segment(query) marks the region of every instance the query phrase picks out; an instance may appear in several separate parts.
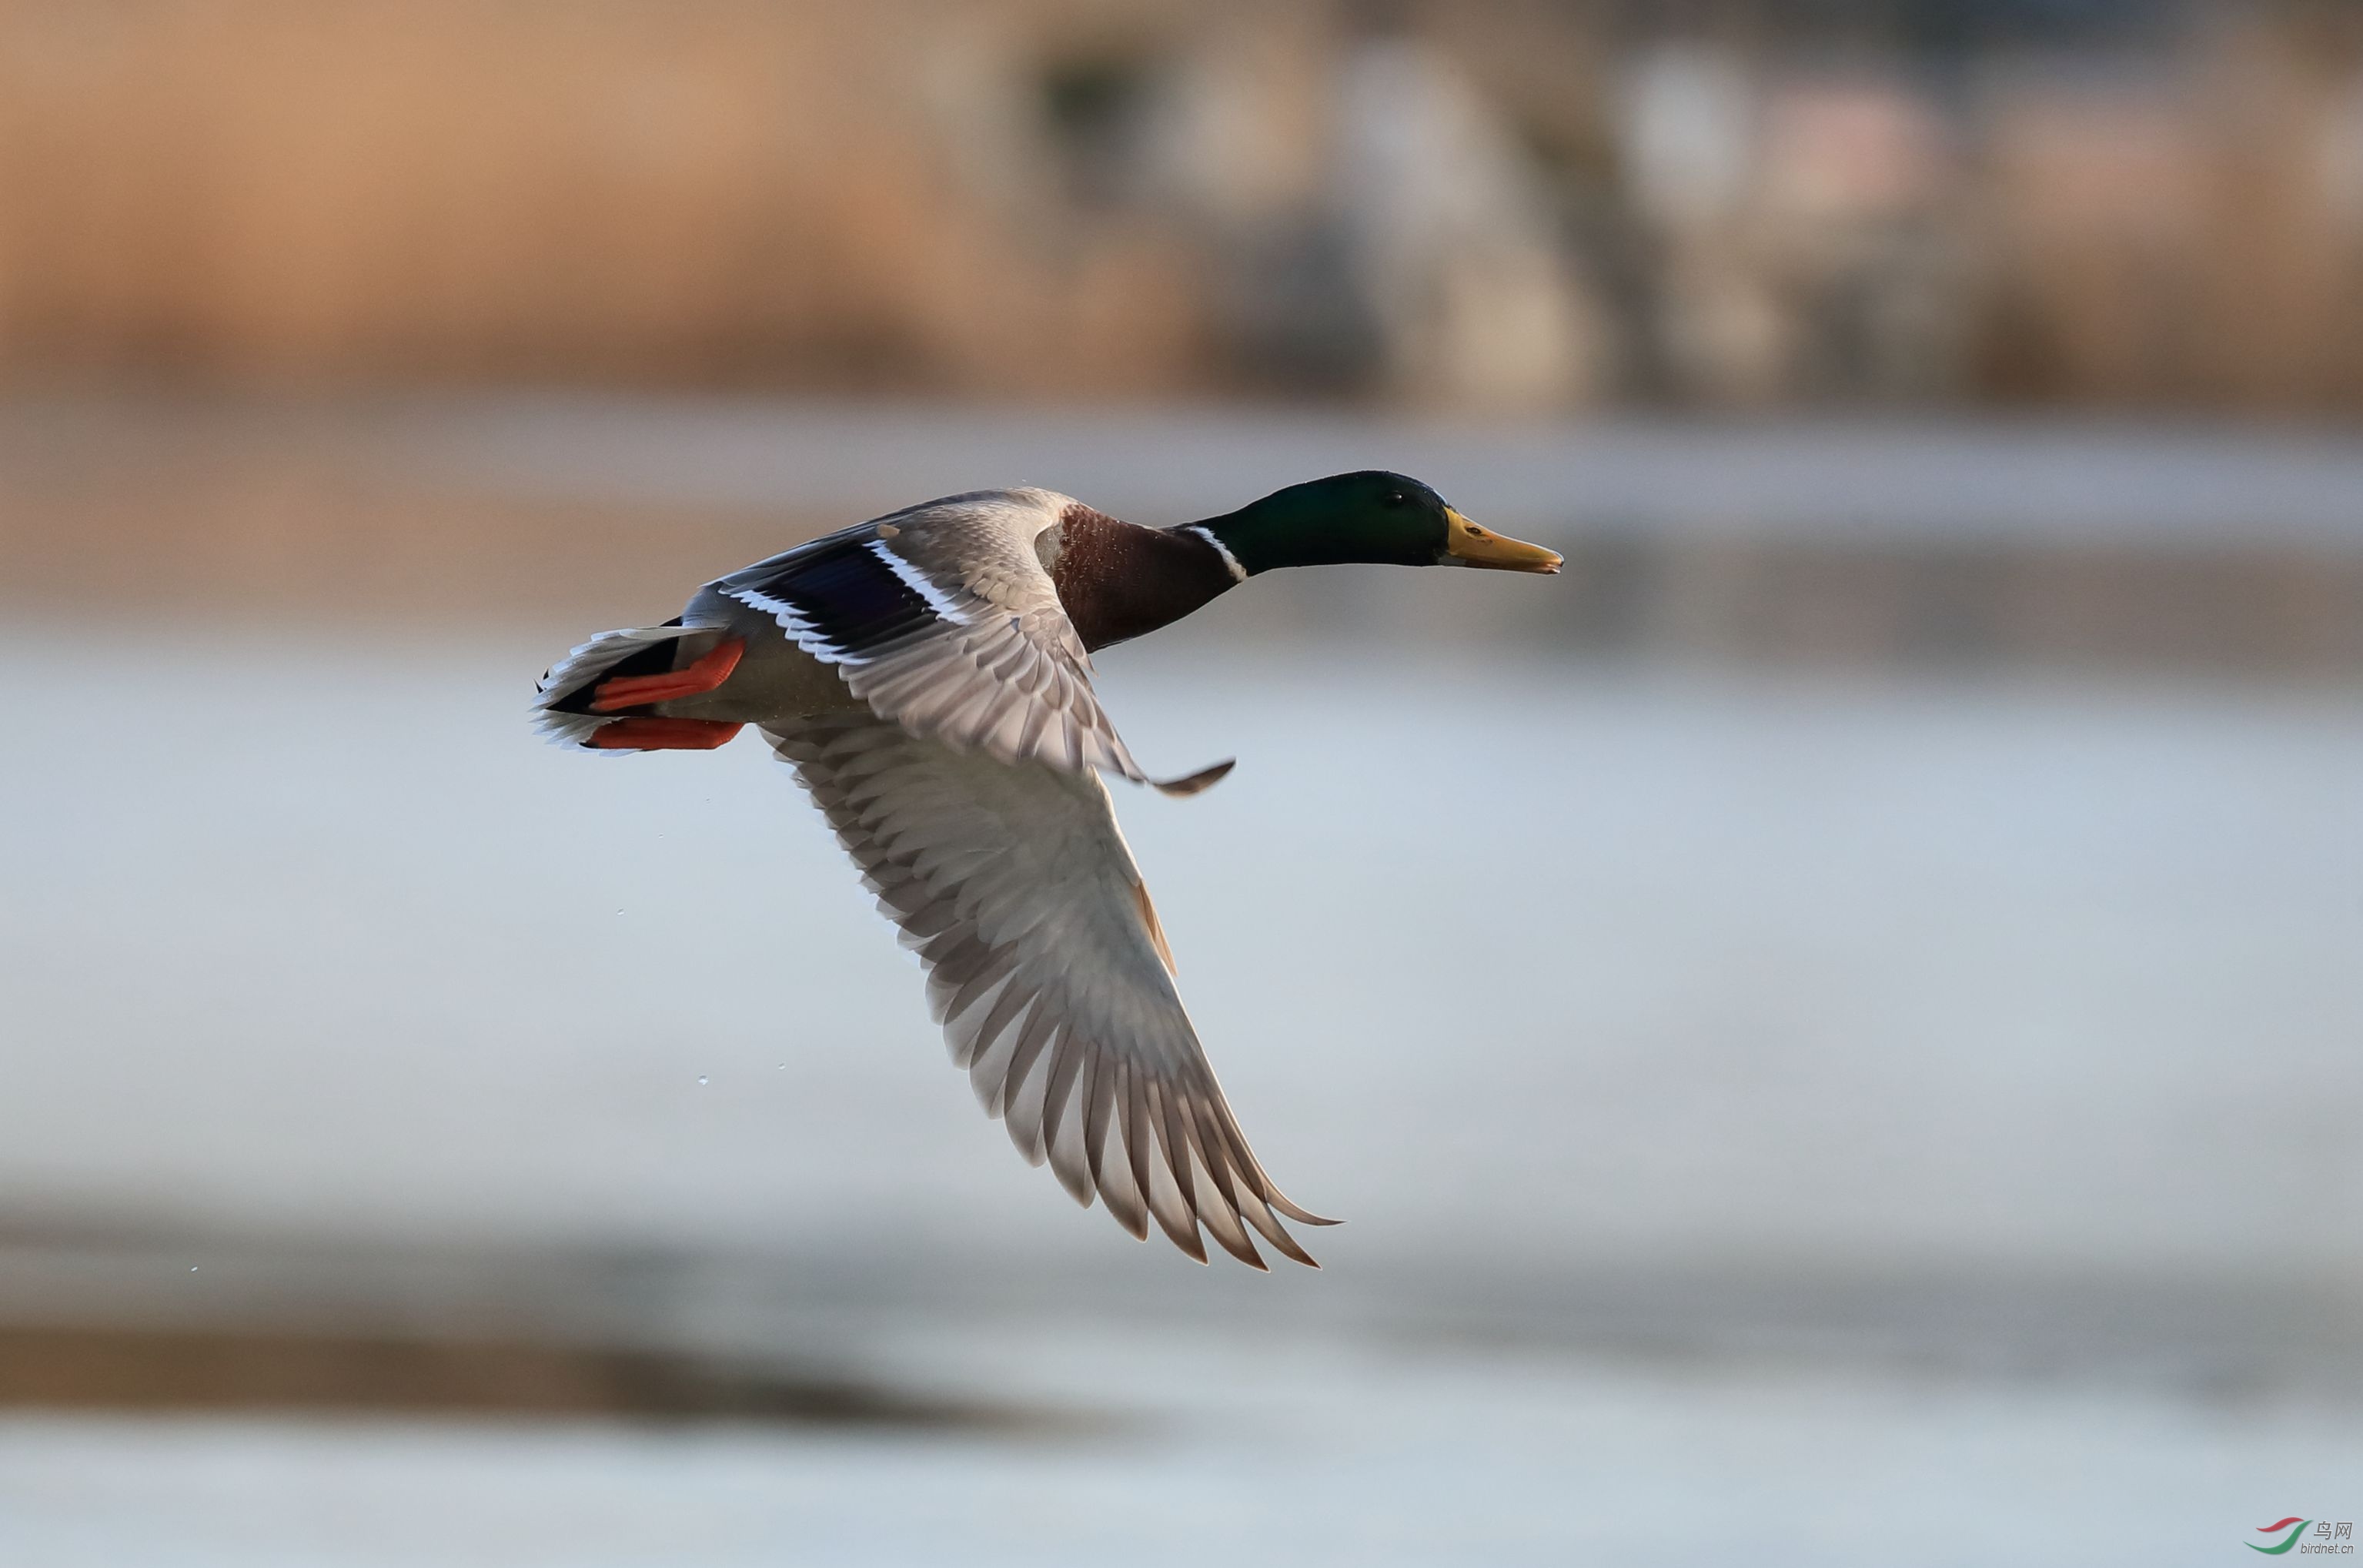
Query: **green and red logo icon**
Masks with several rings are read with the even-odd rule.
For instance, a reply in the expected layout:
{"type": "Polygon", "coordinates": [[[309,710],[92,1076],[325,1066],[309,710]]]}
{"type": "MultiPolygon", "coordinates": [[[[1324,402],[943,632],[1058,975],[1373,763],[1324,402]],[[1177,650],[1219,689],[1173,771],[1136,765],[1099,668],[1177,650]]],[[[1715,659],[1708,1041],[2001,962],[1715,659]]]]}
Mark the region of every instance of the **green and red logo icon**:
{"type": "Polygon", "coordinates": [[[2277,1543],[2264,1546],[2255,1542],[2245,1542],[2252,1550],[2268,1554],[2281,1554],[2290,1552],[2311,1521],[2293,1516],[2258,1529],[2256,1533],[2266,1535],[2278,1535],[2286,1530],[2277,1543]]]}

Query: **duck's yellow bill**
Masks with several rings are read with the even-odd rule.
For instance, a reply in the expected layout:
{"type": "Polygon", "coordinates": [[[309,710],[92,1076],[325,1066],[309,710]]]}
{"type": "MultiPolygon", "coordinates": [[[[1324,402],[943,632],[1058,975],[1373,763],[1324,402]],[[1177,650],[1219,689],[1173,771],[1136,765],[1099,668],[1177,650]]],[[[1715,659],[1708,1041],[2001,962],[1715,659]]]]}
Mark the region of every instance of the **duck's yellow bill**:
{"type": "Polygon", "coordinates": [[[1472,523],[1449,506],[1445,509],[1448,527],[1447,554],[1451,560],[1470,567],[1546,573],[1558,573],[1562,564],[1562,556],[1550,550],[1498,535],[1472,523]]]}

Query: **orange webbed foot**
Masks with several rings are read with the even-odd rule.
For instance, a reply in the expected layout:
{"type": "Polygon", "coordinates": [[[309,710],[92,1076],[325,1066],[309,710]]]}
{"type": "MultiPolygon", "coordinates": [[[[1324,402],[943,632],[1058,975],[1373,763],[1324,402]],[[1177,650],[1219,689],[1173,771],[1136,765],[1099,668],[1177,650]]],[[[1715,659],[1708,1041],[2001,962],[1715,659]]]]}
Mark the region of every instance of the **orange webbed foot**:
{"type": "Polygon", "coordinates": [[[743,727],[740,723],[696,719],[656,717],[626,717],[605,723],[589,739],[588,745],[597,749],[665,750],[711,750],[727,743],[743,727]]]}
{"type": "Polygon", "coordinates": [[[591,711],[604,713],[696,695],[715,690],[727,681],[742,658],[746,646],[744,639],[734,638],[726,641],[682,670],[660,674],[611,677],[594,689],[591,711]]]}

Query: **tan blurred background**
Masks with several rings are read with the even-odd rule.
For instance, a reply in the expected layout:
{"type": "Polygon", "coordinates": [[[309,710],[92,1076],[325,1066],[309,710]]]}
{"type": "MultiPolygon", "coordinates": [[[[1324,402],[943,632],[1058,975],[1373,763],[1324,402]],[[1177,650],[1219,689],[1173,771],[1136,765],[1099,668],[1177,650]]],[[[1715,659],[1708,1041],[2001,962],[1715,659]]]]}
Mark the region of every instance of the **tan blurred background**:
{"type": "Polygon", "coordinates": [[[2339,412],[2363,395],[2363,20],[2334,2],[2206,6],[2086,0],[1761,6],[1171,4],[1158,0],[801,6],[693,0],[682,5],[38,1],[0,7],[0,348],[16,385],[124,378],[302,386],[520,381],[1093,397],[1284,388],[1483,409],[1892,404],[2339,412]]]}
{"type": "Polygon", "coordinates": [[[1564,1563],[1714,1551],[1762,1564],[2219,1562],[2268,1519],[2363,1514],[2363,9],[2335,0],[1804,0],[1801,3],[546,0],[0,0],[0,1563],[1564,1563]],[[912,972],[789,781],[754,747],[595,764],[528,734],[530,679],[573,640],[673,614],[692,584],[829,527],[980,484],[1045,484],[1145,523],[1182,523],[1320,473],[1387,465],[1570,557],[1564,578],[1358,570],[1277,574],[1101,664],[1099,684],[1144,758],[1243,765],[1203,802],[1119,801],[1240,1118],[1292,1194],[1353,1222],[1321,1236],[1322,1273],[1259,1279],[1134,1245],[1016,1160],[943,1063],[912,972]]]}

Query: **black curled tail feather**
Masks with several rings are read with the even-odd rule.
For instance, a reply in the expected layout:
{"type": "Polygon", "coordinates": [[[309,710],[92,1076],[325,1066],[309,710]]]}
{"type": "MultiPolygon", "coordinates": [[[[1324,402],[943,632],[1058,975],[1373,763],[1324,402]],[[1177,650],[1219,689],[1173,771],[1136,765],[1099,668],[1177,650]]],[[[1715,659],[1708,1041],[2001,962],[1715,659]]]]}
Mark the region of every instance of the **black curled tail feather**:
{"type": "Polygon", "coordinates": [[[538,679],[532,714],[538,731],[554,742],[590,749],[590,739],[613,715],[594,715],[591,706],[595,687],[611,677],[665,673],[674,666],[678,640],[707,628],[684,627],[678,617],[660,627],[605,631],[573,649],[538,679]]]}

